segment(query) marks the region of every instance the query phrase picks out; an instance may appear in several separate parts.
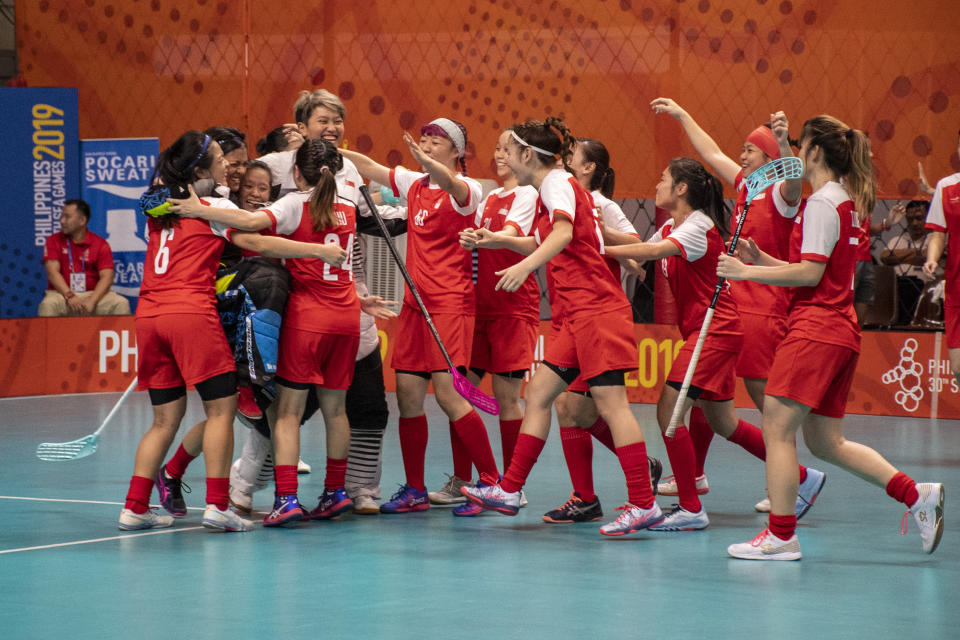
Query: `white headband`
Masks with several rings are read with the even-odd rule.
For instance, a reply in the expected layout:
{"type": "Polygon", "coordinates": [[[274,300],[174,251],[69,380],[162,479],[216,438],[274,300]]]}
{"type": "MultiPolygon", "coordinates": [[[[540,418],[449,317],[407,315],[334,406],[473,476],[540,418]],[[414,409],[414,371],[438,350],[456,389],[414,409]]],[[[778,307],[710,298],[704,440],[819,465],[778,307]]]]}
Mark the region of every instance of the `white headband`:
{"type": "Polygon", "coordinates": [[[528,147],[537,152],[544,155],[555,157],[557,156],[557,154],[532,145],[520,138],[515,132],[516,131],[511,130],[511,135],[520,145],[528,147]]]}
{"type": "Polygon", "coordinates": [[[427,124],[440,127],[447,135],[454,145],[457,150],[459,155],[463,156],[465,152],[465,136],[461,130],[452,120],[445,118],[438,118],[427,124]]]}

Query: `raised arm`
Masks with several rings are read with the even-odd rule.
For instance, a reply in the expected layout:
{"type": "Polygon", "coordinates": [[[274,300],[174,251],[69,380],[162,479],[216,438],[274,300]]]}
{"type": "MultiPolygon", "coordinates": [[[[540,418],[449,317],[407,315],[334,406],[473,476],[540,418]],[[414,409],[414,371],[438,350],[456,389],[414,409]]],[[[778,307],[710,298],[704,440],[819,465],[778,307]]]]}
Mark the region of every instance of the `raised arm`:
{"type": "Polygon", "coordinates": [[[672,99],[660,97],[652,101],[651,106],[656,113],[666,113],[679,120],[690,141],[699,155],[728,183],[733,184],[741,168],[737,162],[724,154],[716,143],[699,125],[693,118],[672,99]]]}
{"type": "Polygon", "coordinates": [[[470,200],[470,190],[467,184],[458,178],[455,173],[441,163],[426,155],[415,140],[405,131],[403,138],[415,160],[421,165],[430,176],[432,182],[448,193],[462,206],[470,200]]]}
{"type": "MultiPolygon", "coordinates": [[[[776,139],[781,157],[790,157],[794,155],[793,150],[789,143],[788,126],[788,121],[783,111],[779,111],[771,115],[771,129],[775,139],[776,139]]],[[[780,185],[780,193],[787,204],[792,206],[798,204],[801,198],[803,182],[801,178],[786,180],[780,185]]]]}
{"type": "Polygon", "coordinates": [[[385,185],[390,185],[390,168],[377,163],[365,155],[357,152],[345,149],[340,149],[342,155],[352,161],[363,178],[368,181],[373,181],[385,185]]]}

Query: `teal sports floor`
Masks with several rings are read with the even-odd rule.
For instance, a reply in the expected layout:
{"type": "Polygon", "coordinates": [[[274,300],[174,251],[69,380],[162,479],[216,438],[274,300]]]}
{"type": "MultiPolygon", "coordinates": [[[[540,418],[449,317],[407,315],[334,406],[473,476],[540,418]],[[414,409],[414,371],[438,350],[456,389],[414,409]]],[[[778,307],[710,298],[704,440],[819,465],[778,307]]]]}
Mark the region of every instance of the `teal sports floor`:
{"type": "MultiPolygon", "coordinates": [[[[703,532],[646,533],[610,540],[598,534],[598,524],[548,525],[540,520],[542,513],[564,502],[570,489],[556,430],[525,487],[530,504],[514,519],[491,513],[470,519],[453,518],[447,508],[400,516],[347,516],[338,521],[236,534],[213,533],[199,526],[204,490],[202,460],[187,471],[189,515],[170,529],[123,534],[116,526],[139,439],[151,420],[147,394],[134,393],[104,433],[97,454],[79,461],[48,463],[34,457],[37,443],[76,439],[94,431],[121,394],[0,399],[0,638],[443,638],[696,638],[700,639],[799,638],[960,638],[960,559],[954,506],[960,498],[960,422],[851,416],[846,419],[846,436],[873,446],[916,480],[946,483],[946,531],[935,555],[923,555],[913,521],[907,536],[900,536],[901,507],[881,490],[839,470],[816,462],[801,445],[801,461],[827,471],[825,490],[799,528],[804,560],[791,563],[757,563],[727,558],[726,545],[751,539],[764,525],[766,517],[752,511],[764,488],[763,465],[730,443],[715,438],[706,469],[712,491],[703,499],[712,525],[703,532]]],[[[431,439],[427,456],[428,487],[438,489],[451,469],[447,424],[430,396],[431,439]]],[[[616,458],[597,444],[594,457],[597,488],[608,522],[626,495],[616,458]]],[[[303,429],[303,458],[315,466],[313,475],[301,476],[300,498],[312,507],[323,485],[323,426],[316,421],[303,429]]],[[[383,494],[387,498],[403,480],[392,393],[391,419],[384,448],[383,494]]],[[[669,466],[648,405],[633,405],[654,454],[669,466]]],[[[200,419],[200,401],[192,391],[185,426],[200,419]]],[[[266,511],[273,501],[270,489],[257,494],[254,507],[266,511]]],[[[499,437],[495,419],[485,418],[499,460],[499,437]]],[[[238,425],[236,451],[246,435],[238,425]]],[[[747,410],[742,417],[756,421],[759,414],[747,410]]]]}

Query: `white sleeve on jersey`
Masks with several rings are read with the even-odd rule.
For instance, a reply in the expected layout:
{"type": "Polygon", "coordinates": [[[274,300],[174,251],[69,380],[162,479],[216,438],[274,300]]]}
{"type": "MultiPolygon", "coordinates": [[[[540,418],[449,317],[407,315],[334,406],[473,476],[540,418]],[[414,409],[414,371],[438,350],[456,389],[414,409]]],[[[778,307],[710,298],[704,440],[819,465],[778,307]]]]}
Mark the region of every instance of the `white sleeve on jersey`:
{"type": "Polygon", "coordinates": [[[672,224],[669,222],[661,226],[661,228],[657,229],[654,233],[646,242],[649,243],[655,243],[660,242],[663,238],[663,231],[667,224],[672,224]]]}
{"type": "Polygon", "coordinates": [[[562,211],[573,221],[576,210],[576,200],[574,191],[569,181],[573,176],[561,170],[553,170],[542,181],[539,193],[539,197],[546,209],[551,223],[555,222],[555,211],[562,211]]]}
{"type": "Polygon", "coordinates": [[[945,216],[943,206],[943,190],[949,178],[945,178],[937,182],[934,195],[927,215],[925,224],[937,231],[947,232],[945,216]]]}
{"type": "Polygon", "coordinates": [[[296,190],[297,188],[293,178],[293,169],[295,162],[295,150],[270,153],[257,159],[270,167],[272,176],[272,185],[281,185],[281,194],[296,190]]]}
{"type": "Polygon", "coordinates": [[[424,178],[427,174],[411,171],[406,169],[401,166],[398,166],[390,170],[390,186],[393,191],[394,196],[406,199],[408,193],[410,189],[416,181],[424,178]]]}
{"type": "Polygon", "coordinates": [[[274,223],[272,231],[278,235],[290,235],[299,227],[304,208],[304,203],[309,201],[311,192],[306,193],[300,192],[294,192],[284,196],[268,207],[261,210],[273,219],[274,223]]]}
{"type": "Polygon", "coordinates": [[[773,185],[772,192],[773,202],[777,211],[783,218],[790,219],[794,219],[799,211],[800,201],[793,205],[788,204],[782,195],[781,188],[785,181],[779,181],[773,185]]]}
{"type": "Polygon", "coordinates": [[[537,190],[530,186],[522,186],[516,188],[513,202],[511,208],[506,217],[505,223],[511,223],[517,226],[523,236],[529,236],[536,214],[536,204],[538,196],[537,190]]]}
{"type": "Polygon", "coordinates": [[[483,223],[483,215],[486,209],[488,203],[491,197],[494,197],[504,190],[501,188],[497,188],[488,193],[483,199],[474,216],[474,222],[473,224],[474,228],[480,228],[483,223]]]}
{"type": "Polygon", "coordinates": [[[821,257],[825,260],[830,257],[840,237],[840,219],[835,207],[830,201],[815,194],[807,202],[802,221],[803,226],[802,231],[801,260],[816,256],[821,257]]]}
{"type": "Polygon", "coordinates": [[[461,206],[451,194],[450,200],[453,207],[458,213],[464,216],[473,215],[478,209],[482,195],[482,185],[476,180],[458,174],[457,179],[462,181],[468,186],[469,194],[467,202],[461,206]]]}
{"type": "Polygon", "coordinates": [[[693,212],[678,226],[670,231],[668,238],[674,241],[680,247],[683,257],[689,262],[693,262],[703,257],[706,253],[708,245],[707,233],[714,227],[713,221],[701,211],[697,210],[693,212]]]}
{"type": "Polygon", "coordinates": [[[591,193],[595,203],[600,210],[604,225],[621,233],[638,236],[636,230],[625,215],[621,207],[615,202],[607,198],[598,192],[591,193]]]}
{"type": "MultiPolygon", "coordinates": [[[[239,207],[227,198],[219,197],[204,197],[202,200],[207,203],[209,207],[224,209],[230,209],[239,210],[239,207]]],[[[213,234],[229,240],[228,236],[229,226],[216,222],[210,221],[209,225],[213,234]]]]}

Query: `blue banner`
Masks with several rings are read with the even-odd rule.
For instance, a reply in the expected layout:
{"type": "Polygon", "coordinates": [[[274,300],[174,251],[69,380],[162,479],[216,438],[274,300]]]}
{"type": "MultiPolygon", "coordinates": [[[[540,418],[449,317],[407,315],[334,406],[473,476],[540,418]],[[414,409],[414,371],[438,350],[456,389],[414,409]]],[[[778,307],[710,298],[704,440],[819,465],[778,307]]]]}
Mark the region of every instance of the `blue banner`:
{"type": "Polygon", "coordinates": [[[0,156],[0,172],[4,184],[3,235],[0,244],[0,318],[35,316],[48,284],[42,260],[43,248],[47,237],[60,230],[60,217],[64,200],[79,197],[78,93],[76,89],[34,88],[2,88],[0,92],[0,111],[3,115],[3,152],[0,156]]]}
{"type": "Polygon", "coordinates": [[[146,218],[137,214],[137,202],[149,183],[159,151],[158,138],[136,138],[132,139],[98,139],[81,141],[82,171],[82,196],[91,207],[92,212],[89,229],[107,240],[113,253],[115,277],[112,291],[129,298],[131,310],[135,310],[143,275],[143,266],[147,244],[146,218]]]}

